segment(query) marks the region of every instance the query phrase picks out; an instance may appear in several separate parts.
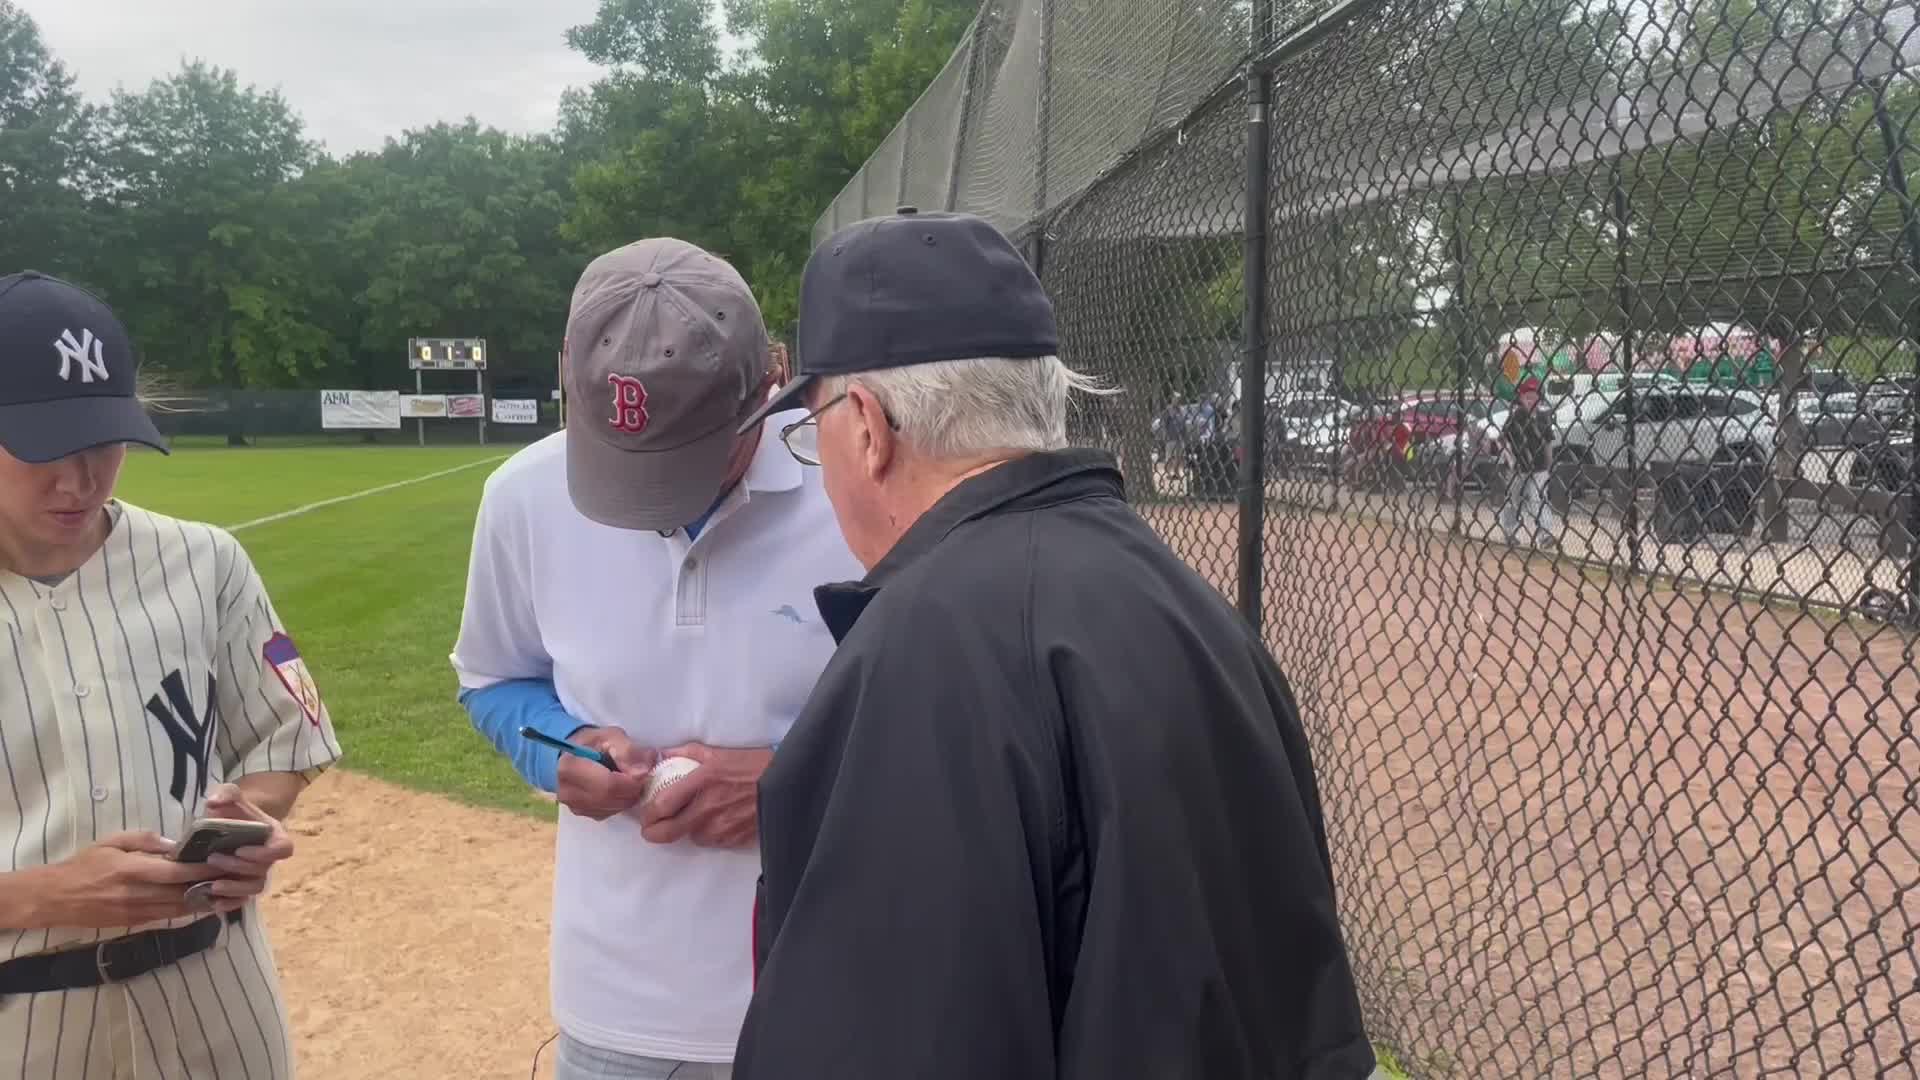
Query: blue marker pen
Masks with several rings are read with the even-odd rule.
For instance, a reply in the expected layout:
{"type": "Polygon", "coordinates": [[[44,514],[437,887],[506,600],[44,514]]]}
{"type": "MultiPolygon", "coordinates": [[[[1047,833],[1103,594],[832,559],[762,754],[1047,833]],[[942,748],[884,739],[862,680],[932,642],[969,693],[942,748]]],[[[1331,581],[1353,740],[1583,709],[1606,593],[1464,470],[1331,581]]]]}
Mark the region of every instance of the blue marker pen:
{"type": "Polygon", "coordinates": [[[603,751],[584,747],[564,739],[555,737],[527,726],[523,726],[518,729],[522,737],[550,746],[561,751],[599,764],[612,771],[619,772],[619,767],[611,757],[603,751]]]}

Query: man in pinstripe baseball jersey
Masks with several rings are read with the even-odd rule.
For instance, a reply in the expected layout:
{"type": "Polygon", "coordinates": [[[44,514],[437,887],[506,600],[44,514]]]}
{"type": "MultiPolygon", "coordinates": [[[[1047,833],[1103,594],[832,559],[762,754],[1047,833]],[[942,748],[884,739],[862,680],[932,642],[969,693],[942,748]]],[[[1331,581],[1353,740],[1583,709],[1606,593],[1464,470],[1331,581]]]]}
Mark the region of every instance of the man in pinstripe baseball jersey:
{"type": "Polygon", "coordinates": [[[128,443],[166,448],[134,393],[134,353],[123,326],[99,298],[57,279],[26,272],[0,278],[0,871],[0,1072],[43,1080],[145,1078],[278,1080],[293,1075],[287,1018],[257,904],[271,866],[293,852],[282,820],[305,785],[341,754],[324,706],[244,549],[221,529],[167,518],[112,499],[128,443]],[[168,856],[195,816],[253,818],[273,825],[269,842],[194,866],[168,856]],[[210,880],[210,900],[186,891],[210,880]]]}

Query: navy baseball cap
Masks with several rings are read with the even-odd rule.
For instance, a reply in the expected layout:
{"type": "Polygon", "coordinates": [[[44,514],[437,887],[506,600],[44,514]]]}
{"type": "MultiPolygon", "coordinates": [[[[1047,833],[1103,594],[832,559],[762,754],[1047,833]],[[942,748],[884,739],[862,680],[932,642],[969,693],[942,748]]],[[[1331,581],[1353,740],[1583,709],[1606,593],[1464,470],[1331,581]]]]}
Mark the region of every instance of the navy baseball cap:
{"type": "Polygon", "coordinates": [[[53,461],[100,445],[136,442],[166,452],[167,444],[136,397],[136,361],[126,328],[103,301],[85,289],[35,271],[0,276],[0,446],[18,460],[36,463],[53,461]]]}
{"type": "Polygon", "coordinates": [[[904,206],[896,214],[855,224],[835,233],[812,254],[803,273],[793,379],[739,427],[743,434],[773,412],[798,406],[801,397],[816,378],[954,360],[991,357],[1026,360],[1059,354],[1059,339],[1053,306],[1036,275],[1005,236],[982,218],[965,213],[927,212],[904,206]]]}

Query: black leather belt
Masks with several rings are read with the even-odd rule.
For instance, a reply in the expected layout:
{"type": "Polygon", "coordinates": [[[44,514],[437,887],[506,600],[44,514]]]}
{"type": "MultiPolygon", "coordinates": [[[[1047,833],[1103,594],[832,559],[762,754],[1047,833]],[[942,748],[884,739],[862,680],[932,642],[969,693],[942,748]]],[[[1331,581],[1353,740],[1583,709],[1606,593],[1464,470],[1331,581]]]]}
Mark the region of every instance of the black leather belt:
{"type": "Polygon", "coordinates": [[[218,940],[223,922],[238,922],[239,911],[225,917],[207,916],[185,926],[145,931],[119,938],[53,952],[16,958],[0,964],[0,996],[87,988],[125,981],[170,965],[210,947],[218,940]]]}

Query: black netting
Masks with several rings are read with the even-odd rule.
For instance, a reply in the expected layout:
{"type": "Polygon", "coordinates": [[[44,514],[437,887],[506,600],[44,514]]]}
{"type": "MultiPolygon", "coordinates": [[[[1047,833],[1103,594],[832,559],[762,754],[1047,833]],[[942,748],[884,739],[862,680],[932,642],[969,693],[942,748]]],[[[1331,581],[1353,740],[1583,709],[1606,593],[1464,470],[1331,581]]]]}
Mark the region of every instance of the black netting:
{"type": "MultiPolygon", "coordinates": [[[[1920,704],[1916,356],[1920,356],[1920,89],[1916,4],[1847,0],[1355,0],[1344,2],[1038,1],[984,6],[976,33],[907,123],[915,172],[929,131],[951,139],[929,158],[953,169],[957,207],[985,214],[1030,251],[1058,305],[1069,363],[1125,389],[1075,407],[1073,438],[1117,452],[1135,502],[1171,545],[1256,618],[1301,698],[1324,788],[1341,904],[1370,1027],[1384,1054],[1418,1077],[1913,1075],[1920,1036],[1920,840],[1920,704]],[[1259,280],[1248,279],[1247,221],[1265,221],[1259,280]],[[1249,148],[1265,140],[1266,185],[1250,191],[1249,148]],[[1264,137],[1247,119],[1260,90],[1272,93],[1264,137]],[[1243,322],[1256,289],[1267,318],[1251,341],[1243,322]]],[[[884,150],[835,205],[839,223],[892,210],[871,179],[897,175],[884,150]]]]}

